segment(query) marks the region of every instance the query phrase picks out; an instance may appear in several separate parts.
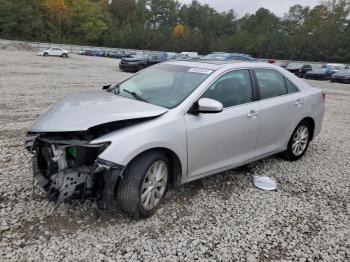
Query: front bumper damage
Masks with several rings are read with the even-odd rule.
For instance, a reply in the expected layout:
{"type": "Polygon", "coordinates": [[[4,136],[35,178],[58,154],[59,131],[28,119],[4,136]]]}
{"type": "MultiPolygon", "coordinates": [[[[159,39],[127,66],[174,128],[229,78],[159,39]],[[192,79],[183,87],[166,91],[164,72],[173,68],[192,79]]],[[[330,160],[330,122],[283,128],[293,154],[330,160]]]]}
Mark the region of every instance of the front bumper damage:
{"type": "Polygon", "coordinates": [[[90,144],[91,139],[78,133],[72,132],[68,133],[28,133],[25,142],[25,148],[33,154],[33,172],[34,178],[40,187],[44,189],[49,200],[56,203],[61,203],[70,198],[83,197],[96,197],[99,207],[105,209],[110,209],[115,206],[114,199],[115,186],[120,177],[121,179],[124,166],[97,158],[109,145],[109,143],[97,144],[90,144]]]}

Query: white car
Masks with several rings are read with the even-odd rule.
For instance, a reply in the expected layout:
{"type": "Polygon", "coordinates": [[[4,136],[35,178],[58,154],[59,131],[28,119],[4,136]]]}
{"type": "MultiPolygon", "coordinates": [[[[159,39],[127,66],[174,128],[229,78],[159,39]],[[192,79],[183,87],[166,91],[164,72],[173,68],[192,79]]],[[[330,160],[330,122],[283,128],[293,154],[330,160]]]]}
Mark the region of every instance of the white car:
{"type": "Polygon", "coordinates": [[[188,57],[194,59],[200,58],[199,57],[199,56],[197,52],[181,52],[180,55],[183,56],[188,57]]]}
{"type": "Polygon", "coordinates": [[[44,50],[38,53],[39,56],[53,56],[68,57],[68,51],[64,49],[55,47],[51,47],[51,48],[44,50]]]}

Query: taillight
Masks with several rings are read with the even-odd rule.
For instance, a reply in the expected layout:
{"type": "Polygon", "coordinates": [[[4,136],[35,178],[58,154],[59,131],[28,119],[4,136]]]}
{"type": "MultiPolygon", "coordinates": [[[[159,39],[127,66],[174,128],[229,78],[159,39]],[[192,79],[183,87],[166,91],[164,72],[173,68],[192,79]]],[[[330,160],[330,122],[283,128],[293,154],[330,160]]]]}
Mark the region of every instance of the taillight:
{"type": "Polygon", "coordinates": [[[326,94],[323,90],[322,93],[321,92],[324,102],[326,98],[326,94]]]}

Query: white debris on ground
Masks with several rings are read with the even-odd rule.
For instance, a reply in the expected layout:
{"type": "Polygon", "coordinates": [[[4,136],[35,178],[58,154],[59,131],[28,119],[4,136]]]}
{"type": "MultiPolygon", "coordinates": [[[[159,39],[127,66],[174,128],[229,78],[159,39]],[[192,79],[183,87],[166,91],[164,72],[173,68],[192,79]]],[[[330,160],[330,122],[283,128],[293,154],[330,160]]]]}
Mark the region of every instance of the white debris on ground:
{"type": "Polygon", "coordinates": [[[156,260],[179,261],[187,260],[214,261],[279,261],[283,260],[314,261],[349,261],[350,257],[350,100],[350,85],[334,84],[327,82],[309,81],[313,85],[327,90],[327,106],[323,130],[320,136],[312,142],[306,155],[299,162],[288,162],[276,156],[170,190],[163,205],[154,217],[139,221],[131,220],[118,210],[101,212],[92,200],[74,201],[54,207],[41,193],[32,199],[32,175],[30,154],[23,149],[23,140],[26,130],[34,119],[58,98],[71,93],[102,88],[102,86],[126,78],[129,74],[120,72],[117,68],[118,60],[74,55],[67,59],[51,57],[37,57],[34,52],[0,51],[0,248],[0,261],[70,261],[74,260],[87,261],[156,260]],[[251,182],[254,175],[274,178],[278,183],[278,190],[269,192],[255,188],[251,182]]]}
{"type": "Polygon", "coordinates": [[[253,183],[255,187],[268,191],[276,190],[277,186],[277,184],[275,180],[269,177],[265,176],[253,176],[253,183]]]}

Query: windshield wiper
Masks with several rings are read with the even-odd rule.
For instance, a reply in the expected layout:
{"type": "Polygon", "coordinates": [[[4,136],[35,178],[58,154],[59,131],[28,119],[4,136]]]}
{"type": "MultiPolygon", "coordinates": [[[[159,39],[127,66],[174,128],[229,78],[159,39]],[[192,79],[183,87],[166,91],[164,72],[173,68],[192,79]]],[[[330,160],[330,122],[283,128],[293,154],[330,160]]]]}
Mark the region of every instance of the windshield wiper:
{"type": "Polygon", "coordinates": [[[122,89],[123,91],[131,95],[138,100],[141,101],[148,103],[149,102],[145,99],[139,96],[139,95],[132,91],[130,91],[126,89],[122,89]]]}

